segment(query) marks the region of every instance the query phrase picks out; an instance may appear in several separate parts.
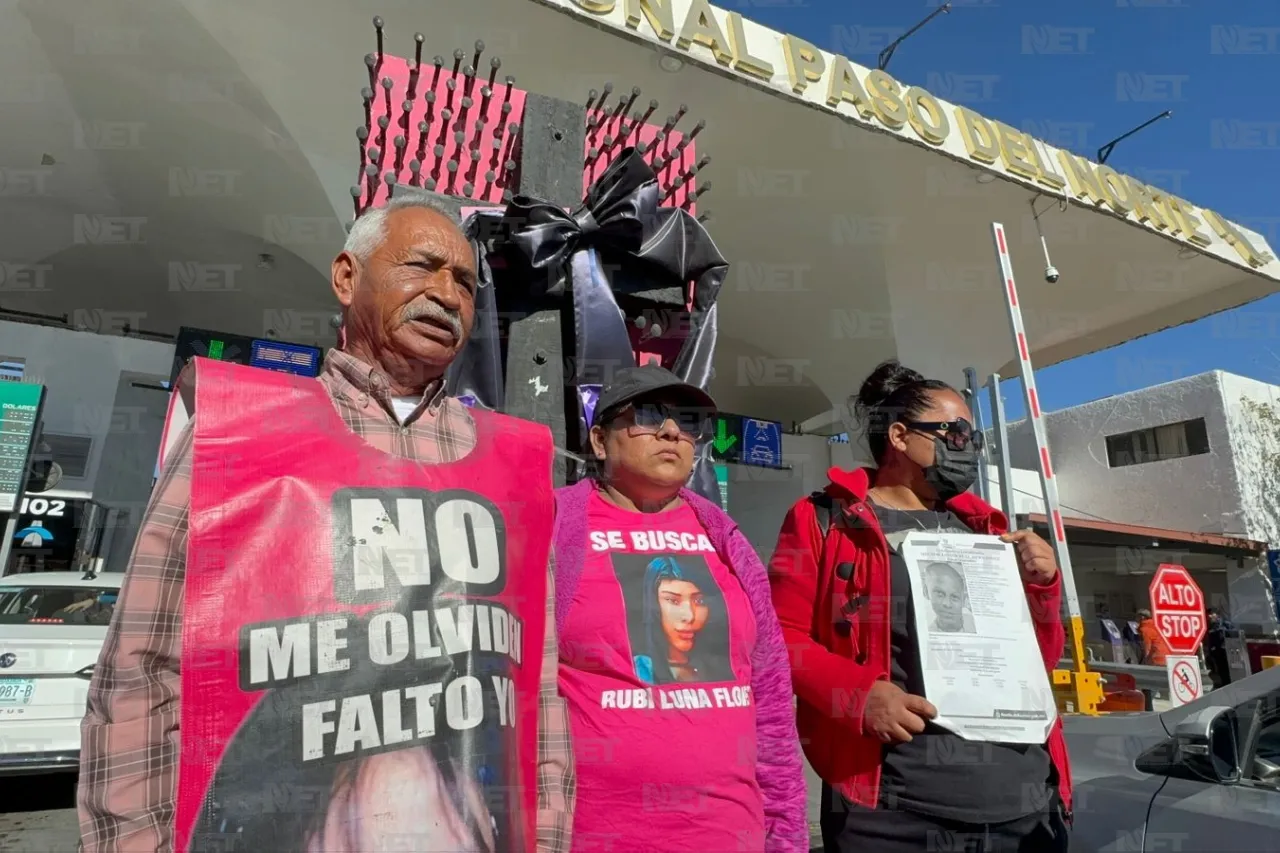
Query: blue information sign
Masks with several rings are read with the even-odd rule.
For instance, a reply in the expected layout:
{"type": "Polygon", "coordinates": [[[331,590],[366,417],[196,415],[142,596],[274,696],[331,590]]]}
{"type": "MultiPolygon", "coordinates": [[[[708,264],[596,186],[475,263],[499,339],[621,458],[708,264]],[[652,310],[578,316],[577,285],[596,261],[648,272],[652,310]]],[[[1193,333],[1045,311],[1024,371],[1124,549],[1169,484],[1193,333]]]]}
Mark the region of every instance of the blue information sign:
{"type": "Polygon", "coordinates": [[[714,432],[711,438],[712,456],[715,461],[765,467],[784,468],[782,450],[782,431],[780,422],[752,418],[720,411],[716,416],[714,432]]]}
{"type": "Polygon", "coordinates": [[[250,366],[291,373],[307,377],[314,377],[318,375],[320,367],[321,351],[315,347],[288,343],[272,340],[255,339],[252,343],[251,353],[249,362],[250,366]]]}
{"type": "Polygon", "coordinates": [[[782,441],[781,424],[777,422],[748,418],[742,419],[742,441],[741,460],[747,464],[779,468],[782,464],[782,441]]]}

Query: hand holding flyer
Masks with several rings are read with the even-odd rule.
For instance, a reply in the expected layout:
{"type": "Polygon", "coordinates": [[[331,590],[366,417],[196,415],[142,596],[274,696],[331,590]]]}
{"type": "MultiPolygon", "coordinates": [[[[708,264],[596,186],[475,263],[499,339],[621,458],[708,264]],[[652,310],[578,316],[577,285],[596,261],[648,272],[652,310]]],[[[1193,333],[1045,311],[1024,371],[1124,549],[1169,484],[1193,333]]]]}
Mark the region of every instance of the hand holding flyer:
{"type": "Polygon", "coordinates": [[[904,538],[901,550],[910,575],[926,698],[938,709],[934,723],[968,740],[1010,743],[1044,743],[1057,716],[1053,692],[1035,636],[1014,546],[994,536],[913,532],[904,538]]]}

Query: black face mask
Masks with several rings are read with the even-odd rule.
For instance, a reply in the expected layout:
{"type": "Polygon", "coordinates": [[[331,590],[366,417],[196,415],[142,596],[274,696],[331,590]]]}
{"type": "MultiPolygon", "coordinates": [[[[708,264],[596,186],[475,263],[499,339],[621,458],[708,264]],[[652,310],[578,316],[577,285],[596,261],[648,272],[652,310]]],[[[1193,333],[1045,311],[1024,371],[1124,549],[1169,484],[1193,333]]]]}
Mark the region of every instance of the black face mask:
{"type": "Polygon", "coordinates": [[[977,479],[979,461],[977,452],[971,445],[968,449],[960,451],[950,448],[944,439],[934,436],[935,463],[924,469],[925,480],[935,491],[939,499],[944,502],[948,501],[970,489],[977,479]]]}

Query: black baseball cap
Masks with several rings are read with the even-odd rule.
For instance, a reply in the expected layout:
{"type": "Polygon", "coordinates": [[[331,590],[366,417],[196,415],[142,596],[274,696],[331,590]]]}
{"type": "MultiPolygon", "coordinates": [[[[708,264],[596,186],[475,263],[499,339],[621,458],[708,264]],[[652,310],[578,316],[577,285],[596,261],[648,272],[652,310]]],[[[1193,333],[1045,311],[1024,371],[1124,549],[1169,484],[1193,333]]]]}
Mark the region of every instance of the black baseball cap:
{"type": "Polygon", "coordinates": [[[672,372],[656,364],[650,363],[643,366],[624,368],[615,373],[611,382],[603,388],[595,406],[595,412],[602,414],[610,412],[643,397],[659,394],[675,403],[713,411],[717,409],[714,399],[706,392],[696,386],[682,380],[672,372]]]}

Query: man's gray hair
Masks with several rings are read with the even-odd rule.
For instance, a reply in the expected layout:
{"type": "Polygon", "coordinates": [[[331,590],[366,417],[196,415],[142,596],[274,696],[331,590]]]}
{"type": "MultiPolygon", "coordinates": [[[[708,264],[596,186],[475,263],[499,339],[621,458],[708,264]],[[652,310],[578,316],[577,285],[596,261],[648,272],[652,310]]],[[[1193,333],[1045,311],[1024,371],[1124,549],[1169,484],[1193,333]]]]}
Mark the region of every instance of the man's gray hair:
{"type": "Polygon", "coordinates": [[[406,192],[404,187],[398,187],[396,195],[384,205],[368,209],[355,220],[344,244],[344,251],[365,262],[386,238],[386,222],[390,213],[397,210],[416,208],[433,211],[460,228],[459,217],[425,192],[406,192]]]}

